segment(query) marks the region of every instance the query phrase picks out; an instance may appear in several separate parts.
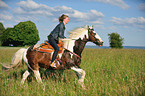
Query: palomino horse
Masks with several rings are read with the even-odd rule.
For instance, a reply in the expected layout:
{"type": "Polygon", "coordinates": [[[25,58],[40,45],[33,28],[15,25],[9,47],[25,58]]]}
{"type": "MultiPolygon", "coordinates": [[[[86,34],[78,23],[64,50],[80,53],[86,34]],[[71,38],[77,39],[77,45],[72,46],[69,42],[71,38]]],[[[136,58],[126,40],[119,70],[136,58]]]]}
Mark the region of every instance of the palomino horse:
{"type": "MultiPolygon", "coordinates": [[[[66,39],[62,40],[64,43],[64,50],[60,57],[61,63],[56,65],[58,67],[54,68],[50,68],[52,69],[58,70],[65,69],[70,69],[74,70],[79,78],[78,82],[82,85],[83,88],[84,84],[85,72],[84,70],[80,68],[81,58],[81,54],[87,42],[90,41],[96,44],[97,45],[101,46],[103,45],[103,41],[102,40],[99,36],[94,30],[92,27],[86,26],[84,27],[75,29],[70,32],[69,39],[66,39]]],[[[43,53],[33,49],[34,46],[32,46],[28,48],[27,49],[24,53],[24,54],[23,58],[28,67],[28,68],[23,75],[23,77],[21,83],[23,84],[25,80],[28,76],[30,73],[30,71],[33,71],[35,75],[37,82],[38,82],[42,83],[41,76],[40,78],[39,68],[44,68],[49,69],[50,67],[51,62],[50,58],[49,60],[51,54],[43,52],[43,53]]]]}

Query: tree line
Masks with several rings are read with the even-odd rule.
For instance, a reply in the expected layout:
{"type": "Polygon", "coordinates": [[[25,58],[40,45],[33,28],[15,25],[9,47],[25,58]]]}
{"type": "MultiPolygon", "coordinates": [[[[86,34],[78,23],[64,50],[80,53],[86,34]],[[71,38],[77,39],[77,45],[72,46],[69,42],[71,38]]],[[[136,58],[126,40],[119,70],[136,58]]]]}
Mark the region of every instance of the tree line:
{"type": "MultiPolygon", "coordinates": [[[[27,21],[25,22],[21,22],[13,27],[14,28],[9,28],[5,29],[2,23],[0,23],[0,45],[3,46],[21,46],[30,45],[34,45],[40,40],[39,35],[39,33],[35,24],[31,21],[27,21]]],[[[109,38],[110,46],[112,48],[123,48],[123,46],[122,46],[124,38],[122,38],[118,33],[114,33],[114,32],[110,34],[108,34],[109,38]]]]}

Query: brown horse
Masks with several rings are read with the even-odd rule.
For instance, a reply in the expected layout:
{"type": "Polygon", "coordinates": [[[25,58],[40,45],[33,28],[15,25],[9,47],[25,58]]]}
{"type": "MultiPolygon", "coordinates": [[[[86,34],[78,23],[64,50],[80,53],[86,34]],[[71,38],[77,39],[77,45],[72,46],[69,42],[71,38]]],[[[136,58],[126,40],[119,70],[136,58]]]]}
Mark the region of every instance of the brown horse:
{"type": "Polygon", "coordinates": [[[103,41],[102,40],[99,36],[94,30],[92,27],[86,26],[84,27],[75,29],[70,32],[69,39],[65,39],[61,40],[64,42],[64,50],[62,54],[59,54],[59,56],[60,60],[58,61],[57,62],[56,68],[51,68],[50,66],[51,62],[50,58],[51,54],[49,53],[44,52],[40,52],[36,50],[33,49],[34,46],[29,47],[24,53],[24,54],[23,58],[28,67],[28,68],[23,75],[23,78],[21,82],[23,84],[25,80],[28,76],[30,73],[30,71],[33,71],[35,75],[37,81],[41,83],[42,83],[41,76],[40,78],[39,68],[53,69],[57,70],[70,69],[74,70],[79,78],[78,82],[83,86],[84,86],[85,71],[84,70],[80,68],[81,59],[81,55],[84,48],[87,42],[90,41],[96,44],[97,45],[101,46],[103,45],[103,41]]]}

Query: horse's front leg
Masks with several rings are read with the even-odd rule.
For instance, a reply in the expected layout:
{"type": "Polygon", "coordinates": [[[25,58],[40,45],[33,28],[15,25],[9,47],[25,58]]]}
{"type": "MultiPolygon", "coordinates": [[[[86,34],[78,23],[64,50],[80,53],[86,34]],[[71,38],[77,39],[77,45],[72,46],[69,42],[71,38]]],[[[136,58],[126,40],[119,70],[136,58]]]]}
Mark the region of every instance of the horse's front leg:
{"type": "Polygon", "coordinates": [[[39,70],[33,70],[34,73],[37,81],[38,83],[42,83],[42,80],[40,76],[39,70]]]}
{"type": "Polygon", "coordinates": [[[77,76],[78,76],[79,80],[78,81],[79,85],[80,83],[82,87],[85,88],[84,83],[85,74],[86,74],[84,70],[80,68],[75,67],[71,67],[71,69],[75,71],[77,76]]]}
{"type": "Polygon", "coordinates": [[[45,89],[45,85],[44,85],[40,76],[39,70],[33,70],[34,73],[36,78],[37,82],[42,84],[43,88],[44,91],[45,89]]]}

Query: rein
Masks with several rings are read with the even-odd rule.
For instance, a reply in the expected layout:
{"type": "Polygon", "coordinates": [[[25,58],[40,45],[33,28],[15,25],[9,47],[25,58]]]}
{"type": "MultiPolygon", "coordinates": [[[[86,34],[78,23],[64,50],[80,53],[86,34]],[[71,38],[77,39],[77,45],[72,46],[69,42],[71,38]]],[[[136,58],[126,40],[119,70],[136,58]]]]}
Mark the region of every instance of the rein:
{"type": "MultiPolygon", "coordinates": [[[[81,59],[81,57],[77,54],[71,51],[66,48],[62,47],[66,50],[68,50],[68,51],[76,56],[81,59]]],[[[78,40],[76,39],[64,39],[67,40],[78,40]]]]}
{"type": "Polygon", "coordinates": [[[65,48],[63,49],[67,50],[68,50],[68,51],[81,59],[81,57],[75,53],[70,51],[71,50],[69,50],[65,48]]]}

